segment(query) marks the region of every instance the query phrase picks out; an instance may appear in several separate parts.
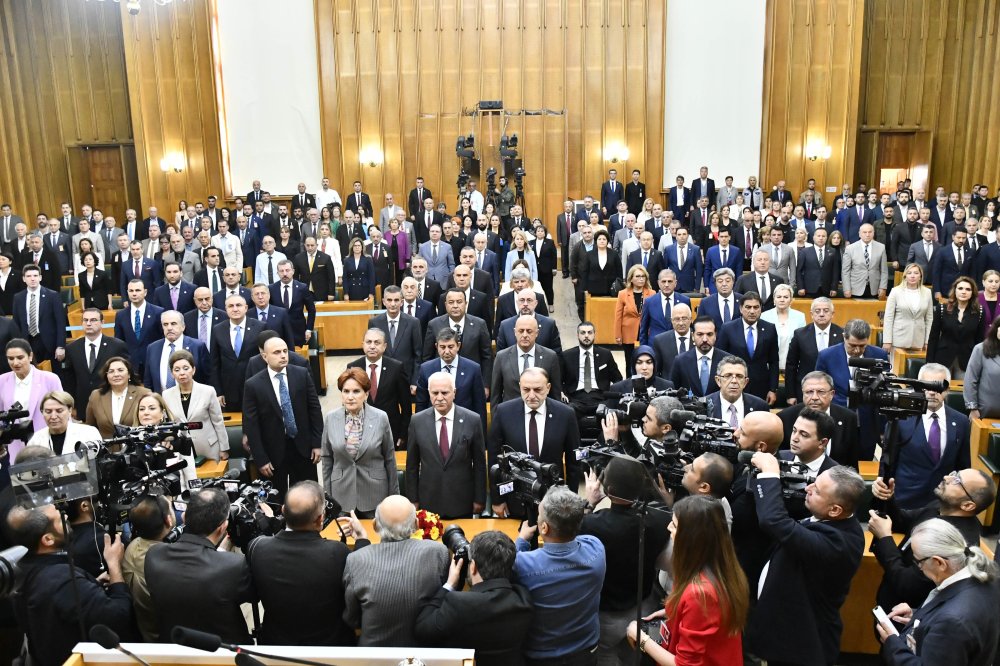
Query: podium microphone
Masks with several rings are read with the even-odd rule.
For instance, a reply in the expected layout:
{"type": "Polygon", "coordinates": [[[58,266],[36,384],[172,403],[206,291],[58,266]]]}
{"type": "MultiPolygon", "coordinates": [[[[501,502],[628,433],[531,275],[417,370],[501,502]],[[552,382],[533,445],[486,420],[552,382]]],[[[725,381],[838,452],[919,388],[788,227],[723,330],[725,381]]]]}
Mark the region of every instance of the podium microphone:
{"type": "MultiPolygon", "coordinates": [[[[332,664],[264,653],[242,647],[238,645],[224,642],[218,635],[200,631],[181,626],[174,626],[170,636],[173,642],[183,646],[208,652],[214,652],[221,647],[235,653],[238,665],[241,657],[246,657],[250,656],[291,663],[300,664],[307,666],[336,666],[332,664]]],[[[241,666],[256,666],[261,663],[256,659],[250,660],[244,659],[241,666]]]]}
{"type": "Polygon", "coordinates": [[[89,632],[89,639],[97,643],[103,648],[109,650],[116,650],[124,654],[144,666],[150,666],[148,663],[133,653],[121,646],[119,636],[111,629],[107,626],[102,624],[97,624],[92,626],[89,632]]]}

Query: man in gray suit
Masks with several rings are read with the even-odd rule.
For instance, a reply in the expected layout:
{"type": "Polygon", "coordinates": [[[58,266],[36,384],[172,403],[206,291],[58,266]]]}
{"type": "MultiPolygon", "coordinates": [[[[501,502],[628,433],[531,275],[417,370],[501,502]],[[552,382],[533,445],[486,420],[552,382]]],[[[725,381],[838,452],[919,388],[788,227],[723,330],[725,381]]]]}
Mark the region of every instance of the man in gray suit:
{"type": "MultiPolygon", "coordinates": [[[[91,243],[92,250],[103,258],[105,258],[103,241],[99,235],[91,230],[89,221],[82,219],[78,225],[79,232],[72,236],[72,250],[74,255],[79,254],[79,247],[81,240],[88,239],[91,243]]],[[[103,227],[103,214],[99,211],[95,211],[94,214],[95,225],[99,221],[103,227]]]]}
{"type": "Polygon", "coordinates": [[[417,526],[415,508],[405,496],[391,495],[381,502],[375,510],[374,528],[381,542],[353,552],[347,558],[344,573],[345,603],[344,620],[351,627],[361,629],[359,647],[404,647],[416,645],[413,629],[423,599],[432,597],[446,579],[450,561],[447,547],[438,541],[409,538],[417,526]]]}
{"type": "Polygon", "coordinates": [[[797,257],[797,250],[793,245],[782,243],[784,235],[781,229],[773,228],[770,232],[769,238],[770,242],[760,247],[768,252],[771,260],[770,272],[781,279],[795,291],[796,287],[797,257]]]}
{"type": "Polygon", "coordinates": [[[933,224],[928,224],[923,227],[921,234],[922,240],[915,242],[910,245],[906,256],[906,260],[905,264],[915,263],[921,266],[924,275],[923,284],[929,286],[933,283],[930,268],[930,262],[933,258],[935,254],[940,248],[940,244],[934,241],[935,232],[935,228],[933,224]]]}
{"type": "Polygon", "coordinates": [[[16,237],[15,228],[18,223],[23,223],[23,219],[19,216],[13,214],[10,203],[3,203],[0,207],[0,242],[7,244],[16,237]]]}
{"type": "Polygon", "coordinates": [[[117,237],[125,233],[124,230],[116,226],[116,221],[114,217],[109,216],[103,218],[103,225],[95,230],[101,237],[103,242],[105,261],[110,263],[112,255],[117,251],[117,237]]]}
{"type": "Polygon", "coordinates": [[[454,375],[439,371],[428,378],[428,393],[432,408],[421,411],[411,419],[408,432],[405,480],[406,494],[415,507],[436,513],[445,519],[468,518],[483,511],[485,507],[486,487],[485,441],[479,414],[454,404],[456,391],[454,375]]]}
{"type": "Polygon", "coordinates": [[[433,225],[429,232],[430,240],[420,245],[419,255],[426,259],[428,267],[427,277],[440,283],[442,288],[446,288],[448,278],[454,269],[454,255],[452,247],[448,244],[441,241],[442,231],[440,225],[433,225]]]}
{"type": "Polygon", "coordinates": [[[562,396],[560,362],[555,352],[536,343],[539,327],[538,323],[532,315],[520,315],[515,323],[514,332],[517,344],[499,352],[495,358],[490,391],[491,409],[495,414],[496,406],[505,401],[520,398],[520,376],[525,368],[536,367],[543,368],[548,374],[551,386],[551,393],[555,396],[562,396]]]}
{"type": "Polygon", "coordinates": [[[847,247],[842,258],[842,280],[845,298],[885,298],[888,281],[888,270],[885,246],[874,239],[874,226],[870,223],[865,223],[860,228],[859,233],[860,239],[847,247]]]}
{"type": "Polygon", "coordinates": [[[379,225],[379,229],[388,232],[389,228],[389,221],[397,216],[397,212],[402,212],[405,220],[405,211],[399,206],[394,204],[394,197],[392,193],[385,193],[385,206],[380,210],[379,225]]]}
{"type": "Polygon", "coordinates": [[[163,257],[164,263],[172,261],[180,265],[182,273],[182,279],[186,282],[194,284],[194,276],[202,269],[202,262],[197,254],[187,249],[183,237],[179,234],[172,234],[170,237],[171,252],[163,257]]]}
{"type": "Polygon", "coordinates": [[[415,395],[421,360],[422,344],[422,334],[420,322],[417,318],[401,312],[402,304],[402,289],[393,285],[386,288],[383,293],[382,304],[387,313],[371,317],[368,322],[368,328],[377,328],[385,333],[388,344],[386,355],[402,363],[407,373],[411,394],[415,395]]]}

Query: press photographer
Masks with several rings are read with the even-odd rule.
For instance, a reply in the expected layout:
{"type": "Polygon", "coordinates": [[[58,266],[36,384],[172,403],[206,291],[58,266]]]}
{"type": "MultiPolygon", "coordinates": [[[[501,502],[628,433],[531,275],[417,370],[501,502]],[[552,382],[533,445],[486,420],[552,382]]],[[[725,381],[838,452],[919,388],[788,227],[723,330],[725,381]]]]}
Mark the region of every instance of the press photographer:
{"type": "Polygon", "coordinates": [[[126,549],[122,569],[123,577],[131,593],[136,620],[140,633],[146,642],[159,642],[159,630],[156,613],[152,603],[145,575],[145,567],[146,557],[151,548],[163,543],[175,528],[176,520],[173,508],[167,498],[161,495],[147,495],[140,498],[131,509],[128,516],[132,529],[132,537],[126,549]]]}

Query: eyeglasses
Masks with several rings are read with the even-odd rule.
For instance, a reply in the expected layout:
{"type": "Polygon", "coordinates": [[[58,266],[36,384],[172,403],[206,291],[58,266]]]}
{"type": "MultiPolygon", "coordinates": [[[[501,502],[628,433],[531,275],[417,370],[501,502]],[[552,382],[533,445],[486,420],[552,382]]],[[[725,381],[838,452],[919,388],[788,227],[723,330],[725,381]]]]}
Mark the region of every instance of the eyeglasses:
{"type": "Polygon", "coordinates": [[[738,374],[726,374],[722,375],[717,375],[718,378],[723,380],[727,382],[732,381],[736,381],[741,382],[746,380],[748,378],[744,375],[738,374]]]}
{"type": "Polygon", "coordinates": [[[928,557],[914,559],[913,562],[918,569],[922,569],[922,564],[928,560],[933,558],[935,556],[926,556],[928,557]]]}
{"type": "Polygon", "coordinates": [[[945,478],[948,483],[960,485],[959,486],[969,500],[978,506],[976,502],[962,482],[960,474],[958,471],[951,471],[945,478]]]}

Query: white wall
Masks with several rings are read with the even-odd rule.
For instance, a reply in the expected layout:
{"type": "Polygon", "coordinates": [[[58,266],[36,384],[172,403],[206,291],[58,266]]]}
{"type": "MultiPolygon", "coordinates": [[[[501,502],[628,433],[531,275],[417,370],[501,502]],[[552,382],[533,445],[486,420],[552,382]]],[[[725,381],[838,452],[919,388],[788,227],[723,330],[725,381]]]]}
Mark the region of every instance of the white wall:
{"type": "Polygon", "coordinates": [[[702,165],[708,166],[710,175],[720,188],[726,175],[732,175],[736,185],[745,185],[747,176],[759,174],[766,0],[668,0],[666,35],[664,165],[664,188],[674,186],[676,175],[684,175],[688,187],[702,165]]]}
{"type": "Polygon", "coordinates": [[[253,179],[260,179],[263,188],[275,195],[295,193],[297,182],[304,181],[313,192],[322,177],[322,159],[318,63],[313,0],[217,0],[219,50],[221,62],[221,85],[224,91],[225,123],[223,138],[229,152],[230,180],[234,193],[241,194],[250,190],[253,179]],[[292,80],[306,84],[292,85],[292,80]]]}

